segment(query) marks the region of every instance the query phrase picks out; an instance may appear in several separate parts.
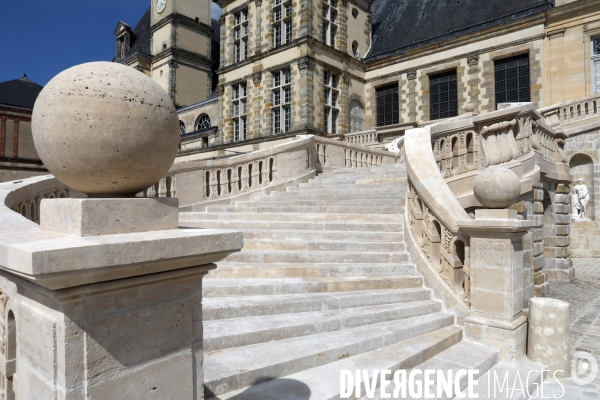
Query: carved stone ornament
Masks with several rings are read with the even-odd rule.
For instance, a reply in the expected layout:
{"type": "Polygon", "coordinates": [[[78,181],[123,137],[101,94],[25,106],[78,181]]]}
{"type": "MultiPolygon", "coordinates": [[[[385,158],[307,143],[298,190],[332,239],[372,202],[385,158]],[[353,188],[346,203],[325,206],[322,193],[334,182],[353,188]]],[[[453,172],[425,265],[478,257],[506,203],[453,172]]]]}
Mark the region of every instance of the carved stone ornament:
{"type": "Polygon", "coordinates": [[[314,60],[308,57],[303,57],[305,58],[298,59],[297,63],[298,67],[300,70],[307,69],[307,68],[312,70],[314,68],[315,64],[314,60]]]}
{"type": "Polygon", "coordinates": [[[223,96],[224,94],[224,85],[221,84],[217,86],[217,90],[218,96],[223,96]]]}
{"type": "Polygon", "coordinates": [[[467,62],[469,66],[477,66],[479,62],[479,55],[471,55],[467,57],[467,62]]]}
{"type": "Polygon", "coordinates": [[[226,21],[226,16],[227,15],[223,14],[219,17],[219,24],[222,26],[224,26],[226,21]]]}
{"type": "Polygon", "coordinates": [[[417,75],[417,74],[416,70],[412,70],[407,72],[407,79],[410,80],[415,80],[417,75]]]}
{"type": "Polygon", "coordinates": [[[261,73],[257,73],[252,76],[253,83],[256,84],[260,84],[262,78],[262,74],[261,73]]]}
{"type": "Polygon", "coordinates": [[[342,74],[342,80],[344,84],[348,85],[351,81],[351,75],[346,73],[342,74]]]}

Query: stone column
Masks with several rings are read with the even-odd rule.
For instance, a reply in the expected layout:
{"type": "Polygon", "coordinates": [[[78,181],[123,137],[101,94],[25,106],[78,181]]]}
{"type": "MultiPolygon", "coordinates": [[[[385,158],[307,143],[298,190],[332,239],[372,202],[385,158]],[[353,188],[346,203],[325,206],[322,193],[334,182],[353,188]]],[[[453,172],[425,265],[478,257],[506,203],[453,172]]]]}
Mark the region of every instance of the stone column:
{"type": "Polygon", "coordinates": [[[530,305],[529,328],[527,355],[533,361],[547,366],[550,375],[554,376],[555,371],[558,378],[565,378],[569,377],[570,365],[570,306],[568,302],[550,298],[533,298],[530,305]]]}
{"type": "Polygon", "coordinates": [[[6,128],[6,117],[4,116],[0,116],[0,157],[4,157],[5,155],[5,148],[6,128]]]}
{"type": "Polygon", "coordinates": [[[12,152],[12,157],[17,159],[18,155],[18,148],[19,128],[19,118],[15,118],[14,120],[13,118],[13,139],[12,143],[13,147],[12,152]]]}

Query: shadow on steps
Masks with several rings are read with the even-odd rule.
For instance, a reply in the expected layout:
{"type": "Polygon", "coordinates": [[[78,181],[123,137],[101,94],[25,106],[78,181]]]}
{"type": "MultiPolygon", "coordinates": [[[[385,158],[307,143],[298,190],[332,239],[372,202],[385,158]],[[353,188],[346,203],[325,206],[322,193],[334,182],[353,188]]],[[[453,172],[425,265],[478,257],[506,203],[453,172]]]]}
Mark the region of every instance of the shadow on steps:
{"type": "Polygon", "coordinates": [[[249,387],[238,391],[230,392],[224,395],[219,395],[215,396],[208,388],[204,387],[205,393],[205,400],[276,400],[280,399],[293,400],[309,400],[311,396],[310,388],[304,383],[296,380],[290,379],[270,377],[262,377],[256,381],[249,387]],[[262,384],[268,384],[268,391],[262,384]]]}

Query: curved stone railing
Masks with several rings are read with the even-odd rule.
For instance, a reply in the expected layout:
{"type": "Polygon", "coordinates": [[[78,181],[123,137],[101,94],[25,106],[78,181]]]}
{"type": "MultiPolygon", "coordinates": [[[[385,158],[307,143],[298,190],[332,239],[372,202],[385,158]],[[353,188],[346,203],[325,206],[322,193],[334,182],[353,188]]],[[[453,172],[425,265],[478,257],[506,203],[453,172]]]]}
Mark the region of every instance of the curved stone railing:
{"type": "Polygon", "coordinates": [[[39,224],[39,213],[41,200],[47,198],[64,198],[69,197],[69,188],[50,175],[45,176],[30,178],[19,181],[7,182],[0,185],[0,190],[4,195],[4,207],[17,213],[29,220],[39,224]]]}
{"type": "Polygon", "coordinates": [[[407,131],[405,138],[393,142],[388,148],[392,151],[405,151],[408,176],[408,192],[406,220],[415,255],[423,261],[429,274],[429,283],[440,288],[448,304],[452,304],[460,316],[465,316],[471,303],[471,280],[469,231],[487,223],[473,218],[474,209],[482,207],[473,194],[473,181],[480,171],[488,166],[501,165],[511,169],[521,179],[521,194],[530,192],[542,172],[557,179],[567,179],[568,173],[563,150],[564,143],[563,136],[546,125],[542,116],[534,111],[532,104],[520,104],[484,115],[461,117],[417,129],[407,131]]]}
{"type": "Polygon", "coordinates": [[[368,147],[310,135],[296,137],[294,141],[269,148],[237,156],[215,160],[201,160],[174,164],[167,175],[156,184],[139,195],[146,197],[179,197],[180,207],[190,207],[194,210],[203,208],[208,204],[229,204],[233,199],[240,200],[258,193],[264,193],[285,186],[307,181],[317,173],[327,169],[344,168],[356,168],[398,163],[402,161],[400,157],[385,151],[372,149],[368,147]]]}
{"type": "Polygon", "coordinates": [[[567,129],[581,126],[593,121],[587,121],[600,118],[600,93],[589,97],[571,101],[556,104],[539,110],[540,114],[544,117],[547,125],[555,129],[567,129]]]}

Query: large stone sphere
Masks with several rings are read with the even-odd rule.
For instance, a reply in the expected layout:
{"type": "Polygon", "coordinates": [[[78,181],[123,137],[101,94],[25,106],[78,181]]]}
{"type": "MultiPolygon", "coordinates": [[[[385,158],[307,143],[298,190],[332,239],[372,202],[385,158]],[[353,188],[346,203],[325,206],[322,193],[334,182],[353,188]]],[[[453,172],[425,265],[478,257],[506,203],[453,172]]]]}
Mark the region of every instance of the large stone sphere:
{"type": "Polygon", "coordinates": [[[93,197],[130,196],[147,188],[159,181],[173,164],[179,146],[179,125],[176,111],[170,99],[160,86],[144,74],[124,65],[108,62],[96,62],[79,65],[63,71],[51,80],[39,94],[34,107],[32,119],[33,140],[38,153],[45,166],[59,180],[70,187],[93,197]]]}
{"type": "Polygon", "coordinates": [[[520,195],[521,184],[517,175],[511,170],[507,168],[499,166],[493,166],[485,169],[475,178],[473,185],[474,194],[481,205],[487,208],[498,209],[509,207],[517,201],[520,195]]]}

